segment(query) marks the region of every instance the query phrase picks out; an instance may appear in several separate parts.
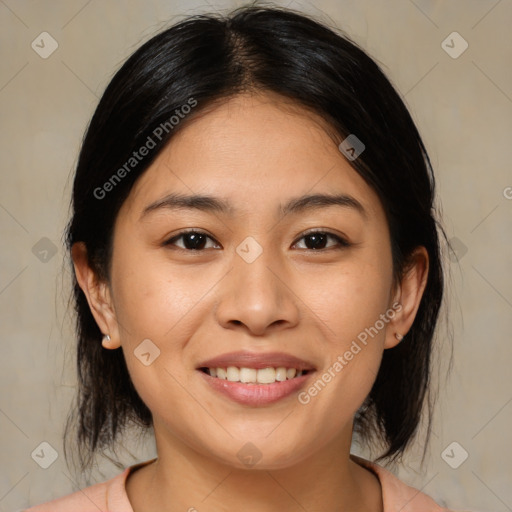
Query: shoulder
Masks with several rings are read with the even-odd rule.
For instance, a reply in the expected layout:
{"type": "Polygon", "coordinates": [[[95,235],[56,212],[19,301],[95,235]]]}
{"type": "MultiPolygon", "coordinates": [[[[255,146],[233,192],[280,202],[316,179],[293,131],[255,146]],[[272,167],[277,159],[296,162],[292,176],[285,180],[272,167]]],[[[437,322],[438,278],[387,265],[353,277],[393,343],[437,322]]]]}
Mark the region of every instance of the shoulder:
{"type": "Polygon", "coordinates": [[[435,502],[432,498],[413,487],[409,486],[400,480],[391,472],[377,464],[351,454],[350,457],[358,464],[372,471],[378,478],[381,483],[384,512],[392,512],[399,510],[402,512],[456,512],[442,507],[435,502]]]}
{"type": "Polygon", "coordinates": [[[128,467],[121,473],[107,481],[93,485],[63,497],[53,500],[49,502],[34,506],[23,512],[74,512],[78,510],[82,512],[133,512],[126,493],[125,486],[126,477],[132,469],[138,465],[128,467]]]}
{"type": "Polygon", "coordinates": [[[80,509],[86,512],[90,510],[100,511],[104,511],[108,510],[107,505],[107,487],[111,481],[99,483],[60,498],[29,508],[24,512],[69,512],[80,509]]]}

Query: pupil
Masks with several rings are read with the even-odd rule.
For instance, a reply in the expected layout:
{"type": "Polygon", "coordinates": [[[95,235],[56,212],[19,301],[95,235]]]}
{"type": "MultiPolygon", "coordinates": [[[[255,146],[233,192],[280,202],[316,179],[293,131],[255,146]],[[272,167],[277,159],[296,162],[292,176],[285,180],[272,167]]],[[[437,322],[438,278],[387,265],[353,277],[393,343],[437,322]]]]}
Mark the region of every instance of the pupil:
{"type": "Polygon", "coordinates": [[[200,249],[204,246],[206,237],[202,234],[198,233],[190,233],[185,235],[185,246],[189,249],[196,250],[200,249]]]}
{"type": "Polygon", "coordinates": [[[305,244],[307,245],[309,249],[316,249],[323,248],[325,245],[325,241],[326,243],[327,236],[324,234],[315,233],[307,236],[306,239],[312,241],[312,243],[310,244],[305,244]]]}

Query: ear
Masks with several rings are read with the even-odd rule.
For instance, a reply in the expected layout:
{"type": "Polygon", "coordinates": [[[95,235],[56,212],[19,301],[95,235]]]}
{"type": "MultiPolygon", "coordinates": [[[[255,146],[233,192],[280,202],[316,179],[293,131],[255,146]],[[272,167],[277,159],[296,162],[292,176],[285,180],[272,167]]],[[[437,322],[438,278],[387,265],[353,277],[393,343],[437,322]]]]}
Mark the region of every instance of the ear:
{"type": "Polygon", "coordinates": [[[105,334],[110,335],[110,342],[104,339],[102,342],[103,346],[108,349],[115,349],[121,346],[117,321],[110,291],[108,284],[104,280],[100,280],[95,271],[90,267],[87,252],[87,248],[83,242],[78,242],[72,245],[71,251],[76,277],[79,285],[86,297],[91,311],[100,330],[105,334]]]}
{"type": "Polygon", "coordinates": [[[400,282],[395,288],[393,295],[392,305],[400,304],[401,307],[394,307],[395,314],[389,323],[386,333],[384,348],[391,348],[397,345],[410,329],[413,323],[423,295],[426,285],[428,276],[429,262],[428,253],[424,246],[420,246],[415,249],[409,258],[409,262],[405,269],[400,282]]]}

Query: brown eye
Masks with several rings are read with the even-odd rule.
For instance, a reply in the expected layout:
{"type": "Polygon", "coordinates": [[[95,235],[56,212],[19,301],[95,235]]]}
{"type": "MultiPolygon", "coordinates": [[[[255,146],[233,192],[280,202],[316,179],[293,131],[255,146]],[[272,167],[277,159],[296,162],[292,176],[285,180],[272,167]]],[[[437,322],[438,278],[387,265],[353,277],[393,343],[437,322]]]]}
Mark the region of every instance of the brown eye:
{"type": "Polygon", "coordinates": [[[321,231],[313,231],[303,236],[300,240],[305,240],[305,249],[312,250],[320,250],[332,248],[337,246],[340,247],[346,247],[350,245],[346,240],[332,233],[321,231]],[[329,239],[336,241],[334,244],[327,246],[329,239]]]}
{"type": "MultiPolygon", "coordinates": [[[[166,241],[164,245],[175,245],[181,249],[188,250],[198,251],[211,247],[207,247],[208,240],[213,240],[210,236],[205,233],[198,231],[184,231],[166,241]],[[182,240],[182,245],[175,244],[178,240],[182,240]]],[[[219,247],[218,245],[213,248],[219,247]]]]}

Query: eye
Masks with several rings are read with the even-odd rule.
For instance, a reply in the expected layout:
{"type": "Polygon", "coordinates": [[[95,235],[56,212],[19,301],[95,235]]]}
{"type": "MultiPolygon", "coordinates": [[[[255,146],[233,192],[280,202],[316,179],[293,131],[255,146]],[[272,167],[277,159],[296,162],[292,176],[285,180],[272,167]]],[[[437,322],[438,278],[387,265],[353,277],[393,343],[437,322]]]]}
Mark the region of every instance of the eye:
{"type": "MultiPolygon", "coordinates": [[[[165,246],[173,245],[184,250],[195,251],[199,251],[210,248],[221,248],[214,239],[204,232],[196,230],[187,230],[179,233],[164,243],[165,246]],[[208,241],[212,241],[213,245],[208,246],[208,241]],[[178,241],[182,241],[182,245],[177,244],[178,241]]],[[[350,242],[339,236],[329,232],[318,230],[314,230],[304,235],[298,240],[305,240],[306,247],[299,247],[300,249],[315,250],[323,250],[337,247],[346,247],[350,246],[350,242]],[[329,245],[328,240],[334,241],[334,244],[329,245]]],[[[294,245],[295,247],[298,243],[297,241],[294,245]]]]}
{"type": "MultiPolygon", "coordinates": [[[[171,245],[175,245],[181,249],[199,251],[208,248],[212,248],[211,246],[207,248],[208,240],[215,241],[210,236],[203,232],[195,230],[187,230],[179,233],[168,240],[163,244],[166,246],[171,245]],[[183,240],[183,245],[179,246],[176,242],[179,240],[183,240]]],[[[220,246],[218,244],[213,246],[213,248],[219,248],[220,246]]]]}
{"type": "Polygon", "coordinates": [[[300,247],[310,250],[319,250],[335,248],[337,246],[341,248],[350,246],[350,243],[345,239],[339,236],[329,232],[318,230],[314,230],[316,231],[311,231],[304,235],[298,240],[306,240],[305,247],[300,247]],[[327,245],[329,239],[333,240],[336,242],[331,245],[327,245]]]}

